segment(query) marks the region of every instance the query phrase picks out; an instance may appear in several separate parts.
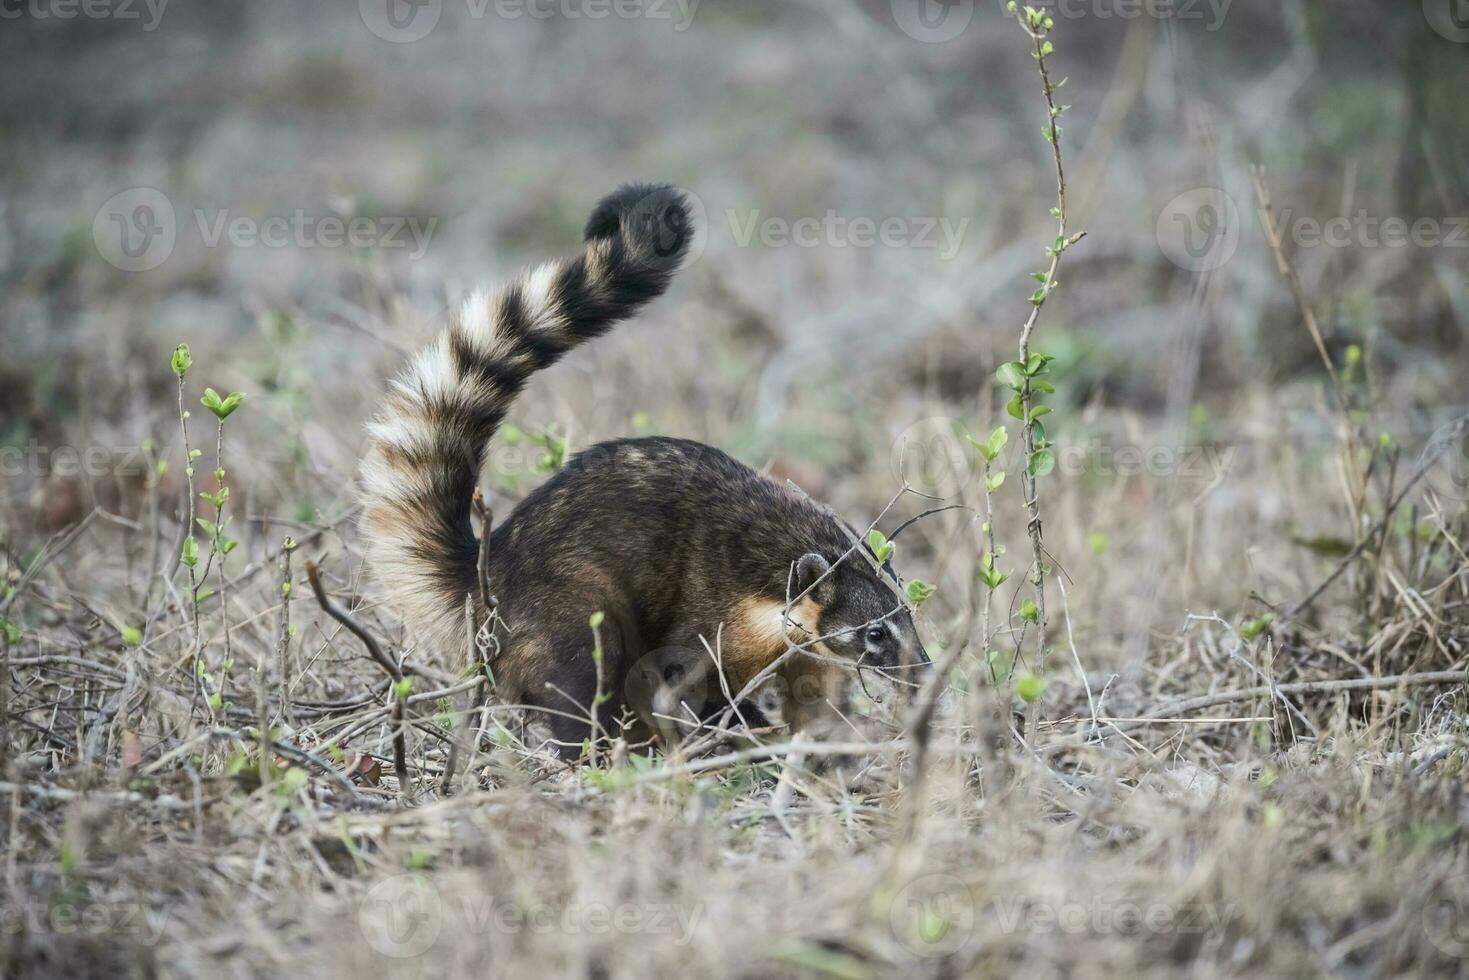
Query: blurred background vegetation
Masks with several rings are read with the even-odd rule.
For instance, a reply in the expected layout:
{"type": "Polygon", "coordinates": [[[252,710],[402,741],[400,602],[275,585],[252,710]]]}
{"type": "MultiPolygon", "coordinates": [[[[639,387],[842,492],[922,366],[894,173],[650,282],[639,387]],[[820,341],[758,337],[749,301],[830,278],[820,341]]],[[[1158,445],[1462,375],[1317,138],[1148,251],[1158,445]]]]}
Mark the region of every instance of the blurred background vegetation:
{"type": "MultiPolygon", "coordinates": [[[[1042,94],[1028,41],[995,0],[87,0],[0,0],[0,643],[7,874],[0,911],[140,910],[164,915],[156,936],[114,923],[78,934],[74,917],[0,929],[0,974],[277,975],[890,976],[1465,975],[1464,692],[1451,674],[1399,691],[1397,673],[1464,670],[1469,457],[1461,433],[1402,506],[1386,506],[1469,399],[1469,3],[1464,0],[1054,0],[1071,225],[1089,235],[1067,254],[1033,346],[1054,356],[1056,471],[1042,482],[1052,658],[1031,749],[948,698],[913,891],[887,908],[874,899],[906,795],[899,700],[878,689],[851,712],[880,735],[850,782],[800,756],[637,786],[562,767],[498,738],[464,768],[467,793],[431,801],[449,704],[426,705],[411,741],[423,806],[398,806],[382,780],[390,753],[384,680],[300,589],[304,559],[397,651],[412,645],[365,585],[351,526],[362,429],[389,377],[468,291],[578,247],[580,223],[599,197],[626,179],[672,180],[696,195],[706,231],[697,259],[651,310],[533,381],[492,448],[485,481],[501,515],[565,456],[599,438],[659,432],[714,443],[866,524],[903,483],[957,505],[902,532],[898,567],[938,587],[919,620],[932,653],[963,642],[977,664],[979,459],[967,440],[1007,420],[994,368],[1010,359],[1056,224],[1042,94]],[[194,404],[205,387],[246,393],[226,436],[234,554],[194,605],[175,563],[186,525],[178,407],[194,409],[193,444],[212,450],[212,419],[194,404]],[[464,928],[457,912],[530,899],[537,908],[641,902],[700,915],[692,943],[646,934],[464,928]],[[242,779],[270,687],[297,746],[340,738],[346,774],[292,768],[272,784],[242,779]],[[446,911],[439,945],[415,959],[375,941],[404,873],[429,875],[446,911]],[[1014,912],[1125,907],[1219,914],[1208,930],[1006,921],[1014,912]],[[191,711],[198,649],[229,686],[222,734],[191,711]],[[1186,724],[1120,730],[1155,709],[1187,712],[1186,724]],[[1228,717],[1194,717],[1195,695],[1223,692],[1228,717]],[[180,342],[194,351],[182,396],[168,362],[180,342]],[[1251,172],[1259,165],[1275,211],[1262,223],[1251,172]],[[285,533],[302,540],[294,573],[278,565],[285,533]],[[1338,568],[1345,569],[1298,617],[1288,612],[1338,568]],[[203,611],[203,639],[191,642],[186,604],[203,611]]],[[[994,521],[1011,580],[998,590],[995,647],[1016,648],[1028,545],[1013,456],[994,521]]],[[[885,531],[935,503],[909,495],[880,521],[885,531]]]]}
{"type": "MultiPolygon", "coordinates": [[[[0,24],[0,59],[11,82],[0,110],[0,438],[25,464],[6,468],[3,502],[7,527],[48,532],[75,520],[93,503],[137,509],[134,470],[57,474],[55,446],[134,457],[149,440],[175,456],[170,349],[191,342],[203,382],[248,393],[233,454],[251,514],[331,521],[347,509],[361,427],[384,380],[466,291],[576,245],[579,223],[597,197],[625,179],[670,179],[698,195],[709,232],[702,254],[667,302],[536,383],[516,413],[521,429],[565,435],[572,450],[598,438],[653,431],[708,440],[868,520],[897,485],[904,439],[937,423],[986,432],[1003,414],[991,373],[1010,353],[1051,228],[1052,182],[1035,67],[997,2],[913,4],[883,0],[610,4],[594,1],[264,2],[102,6],[108,16],[57,16],[58,6],[34,2],[0,24]],[[173,244],[146,272],[119,269],[112,220],[133,221],[137,193],[161,193],[173,210],[173,244]],[[217,231],[235,220],[255,228],[284,219],[294,241],[281,246],[217,231]],[[803,246],[781,238],[778,224],[835,219],[844,228],[803,246]],[[366,244],[326,242],[323,220],[368,218],[366,244]],[[849,228],[854,220],[900,222],[897,241],[863,245],[849,228]]],[[[1263,164],[1278,213],[1318,223],[1343,215],[1434,221],[1438,240],[1392,245],[1355,219],[1346,245],[1285,241],[1335,361],[1361,349],[1354,409],[1414,453],[1442,422],[1463,410],[1468,300],[1469,49],[1450,3],[1070,0],[1055,6],[1073,224],[1090,235],[1069,257],[1036,343],[1059,358],[1054,439],[1078,450],[1062,468],[1051,546],[1069,573],[1114,578],[1114,556],[1153,567],[1131,597],[1150,609],[1172,584],[1171,616],[1191,599],[1239,608],[1304,573],[1291,539],[1316,539],[1338,522],[1333,419],[1323,365],[1272,257],[1248,170],[1263,164]],[[1193,550],[1181,579],[1155,566],[1183,532],[1193,550]],[[1220,241],[1201,263],[1175,262],[1182,233],[1220,241]],[[1202,188],[1223,189],[1219,220],[1187,210],[1202,188]],[[1130,471],[1115,461],[1118,446],[1165,459],[1130,471]]],[[[507,447],[492,482],[511,501],[540,478],[534,461],[507,447]]],[[[941,584],[958,516],[916,552],[941,584]]],[[[944,599],[956,610],[968,586],[955,576],[944,599]]],[[[935,477],[929,490],[973,493],[935,477]]]]}

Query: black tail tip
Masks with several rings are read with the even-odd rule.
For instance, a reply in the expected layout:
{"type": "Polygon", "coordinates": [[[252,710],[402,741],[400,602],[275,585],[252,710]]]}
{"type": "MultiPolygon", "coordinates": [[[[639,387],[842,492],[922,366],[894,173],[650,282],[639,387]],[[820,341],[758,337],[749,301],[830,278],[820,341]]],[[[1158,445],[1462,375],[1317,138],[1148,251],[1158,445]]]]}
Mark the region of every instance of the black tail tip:
{"type": "Polygon", "coordinates": [[[593,211],[586,224],[584,236],[587,241],[620,238],[632,249],[665,259],[681,255],[686,251],[695,231],[690,207],[683,191],[668,184],[629,183],[603,198],[593,211]]]}

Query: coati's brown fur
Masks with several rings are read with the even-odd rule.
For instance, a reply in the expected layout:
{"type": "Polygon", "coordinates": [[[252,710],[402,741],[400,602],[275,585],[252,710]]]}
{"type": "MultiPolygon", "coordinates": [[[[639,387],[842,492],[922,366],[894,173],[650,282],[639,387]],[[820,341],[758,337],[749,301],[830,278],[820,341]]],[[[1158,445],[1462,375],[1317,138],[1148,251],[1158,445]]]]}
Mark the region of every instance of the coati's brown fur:
{"type": "MultiPolygon", "coordinates": [[[[889,568],[879,575],[868,555],[850,554],[855,532],[827,511],[708,445],[670,437],[609,441],[584,450],[524,499],[491,534],[489,580],[499,602],[501,651],[494,665],[499,695],[545,709],[556,740],[574,752],[587,735],[597,682],[589,617],[602,611],[603,680],[600,722],[607,731],[647,668],[710,662],[703,640],[718,650],[732,694],[787,650],[786,637],[812,651],[790,657],[783,675],[794,686],[795,724],[807,723],[836,690],[830,658],[885,668],[928,662],[889,568]]],[[[688,248],[693,229],[684,196],[668,186],[628,185],[600,202],[588,221],[584,254],[540,266],[492,295],[477,293],[386,394],[361,467],[369,566],[405,619],[442,650],[464,647],[464,597],[478,601],[477,544],[470,523],[471,498],[489,441],[530,376],[663,293],[688,248]]],[[[703,688],[704,710],[727,703],[717,677],[703,688]]]]}

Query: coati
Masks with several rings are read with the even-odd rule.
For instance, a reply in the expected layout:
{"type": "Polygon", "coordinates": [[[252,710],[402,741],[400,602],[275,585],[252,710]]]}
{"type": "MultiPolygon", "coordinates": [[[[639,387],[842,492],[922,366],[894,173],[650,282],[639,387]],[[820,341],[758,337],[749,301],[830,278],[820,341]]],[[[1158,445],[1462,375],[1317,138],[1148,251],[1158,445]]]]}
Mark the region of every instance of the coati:
{"type": "MultiPolygon", "coordinates": [[[[641,668],[670,659],[711,661],[702,639],[721,654],[724,679],[731,695],[787,650],[786,636],[811,651],[790,656],[779,673],[795,693],[794,726],[815,721],[844,671],[831,661],[888,668],[928,663],[909,611],[899,599],[892,570],[851,551],[858,536],[830,512],[710,446],[674,437],[609,441],[584,450],[525,498],[490,534],[488,581],[498,602],[500,650],[493,665],[498,695],[544,710],[555,741],[573,756],[589,734],[598,681],[591,616],[605,614],[597,631],[602,646],[600,729],[611,732],[641,668]]],[[[586,223],[584,253],[541,265],[492,294],[476,292],[387,392],[369,431],[361,478],[368,563],[394,608],[433,645],[446,650],[464,647],[466,595],[484,621],[470,504],[488,443],[530,376],[662,294],[687,253],[694,229],[685,196],[671,186],[630,184],[601,200],[586,223]]],[[[727,696],[717,678],[704,691],[710,707],[725,707],[727,696]]],[[[646,717],[648,704],[631,706],[646,717]]]]}

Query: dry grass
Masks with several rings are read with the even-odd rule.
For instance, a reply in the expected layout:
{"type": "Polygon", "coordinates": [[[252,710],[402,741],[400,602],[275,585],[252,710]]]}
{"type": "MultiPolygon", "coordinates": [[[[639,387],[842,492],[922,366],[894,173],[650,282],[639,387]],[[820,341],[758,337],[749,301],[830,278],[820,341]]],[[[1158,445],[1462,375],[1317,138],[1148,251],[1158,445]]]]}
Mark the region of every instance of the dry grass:
{"type": "MultiPolygon", "coordinates": [[[[1288,249],[1334,366],[1354,342],[1367,350],[1341,405],[1267,242],[1249,227],[1233,260],[1196,276],[1169,265],[1155,238],[1159,211],[1180,190],[1217,183],[1249,209],[1248,161],[1267,160],[1275,205],[1329,217],[1350,197],[1380,215],[1453,214],[1456,186],[1432,161],[1448,148],[1382,123],[1402,103],[1450,112],[1378,60],[1355,63],[1376,86],[1339,103],[1334,68],[1299,79],[1310,135],[1260,121],[1291,98],[1227,62],[1242,49],[1281,69],[1392,35],[1363,4],[1332,47],[1313,33],[1307,5],[1238,2],[1219,36],[1116,20],[1064,22],[1075,221],[1089,231],[1035,340],[1056,362],[1058,472],[1043,484],[1046,549],[1056,558],[1041,725],[1017,738],[1005,694],[959,671],[939,708],[916,846],[894,860],[910,778],[903,698],[880,684],[859,692],[840,758],[776,729],[753,758],[735,741],[647,762],[620,748],[600,767],[566,767],[504,708],[474,709],[461,664],[417,650],[367,584],[353,530],[352,475],[373,393],[463,289],[574,243],[580,213],[618,178],[669,176],[701,194],[712,222],[708,248],[664,303],[536,381],[515,412],[520,430],[568,432],[573,448],[616,435],[668,432],[715,444],[867,522],[903,482],[969,508],[927,516],[898,539],[901,569],[938,586],[922,625],[934,650],[976,646],[978,462],[955,427],[986,434],[1004,414],[991,374],[1010,353],[1048,228],[1045,160],[1024,46],[1000,23],[951,46],[909,44],[875,6],[713,11],[671,42],[661,24],[464,24],[401,50],[274,7],[228,24],[182,10],[154,36],[95,46],[99,66],[146,52],[153,66],[107,90],[121,177],[71,139],[45,143],[7,114],[15,212],[7,224],[0,434],[22,452],[0,499],[0,617],[16,627],[4,648],[0,974],[20,975],[1117,976],[1445,975],[1469,973],[1465,687],[1469,599],[1463,443],[1425,457],[1440,424],[1461,413],[1466,292],[1455,252],[1288,249]],[[421,260],[391,250],[203,248],[189,235],[160,270],[127,277],[100,260],[87,238],[97,204],[129,184],[165,185],[188,223],[190,207],[440,216],[444,224],[421,260]],[[226,433],[238,549],[227,562],[231,670],[218,596],[202,605],[206,662],[229,683],[214,723],[193,704],[193,632],[176,566],[182,462],[167,355],[180,340],[192,344],[191,405],[206,384],[249,393],[226,433]],[[970,218],[963,250],[948,260],[925,250],[740,246],[726,212],[819,217],[831,205],[847,216],[970,218]],[[390,681],[304,587],[309,558],[334,597],[415,668],[404,786],[394,772],[390,681]],[[284,652],[281,539],[296,539],[284,652]],[[61,464],[61,446],[106,451],[80,475],[61,464]],[[447,793],[442,776],[461,725],[473,733],[447,793]],[[1190,705],[1190,699],[1263,687],[1271,693],[1190,705]],[[261,717],[277,742],[260,761],[261,717]],[[1346,145],[1361,169],[1337,169],[1346,145]]],[[[484,478],[500,514],[543,478],[527,442],[499,439],[484,478]]],[[[1030,550],[1013,482],[997,498],[996,528],[1013,566],[1030,550]]],[[[36,79],[58,119],[95,93],[36,59],[36,79]]],[[[1024,588],[1019,573],[999,591],[1000,650],[1012,650],[1024,588]]],[[[887,530],[933,504],[908,495],[882,522],[887,530]]]]}

